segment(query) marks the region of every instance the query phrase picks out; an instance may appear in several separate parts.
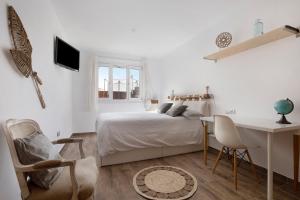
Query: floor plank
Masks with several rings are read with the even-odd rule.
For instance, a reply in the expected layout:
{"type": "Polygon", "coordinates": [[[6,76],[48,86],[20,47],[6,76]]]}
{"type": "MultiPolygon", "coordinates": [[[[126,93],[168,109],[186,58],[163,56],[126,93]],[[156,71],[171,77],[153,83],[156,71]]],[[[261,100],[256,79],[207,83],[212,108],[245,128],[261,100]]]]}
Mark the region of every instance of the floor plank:
{"type": "MultiPolygon", "coordinates": [[[[197,178],[198,184],[198,190],[189,200],[262,200],[266,199],[266,170],[258,170],[258,175],[261,183],[258,183],[252,174],[248,163],[242,162],[238,169],[238,191],[234,190],[233,178],[231,168],[231,162],[225,159],[221,160],[215,174],[212,174],[212,167],[218,153],[214,151],[209,151],[208,156],[208,164],[206,167],[202,160],[203,153],[199,152],[143,161],[129,163],[118,165],[103,167],[99,168],[99,175],[95,198],[97,200],[144,200],[144,198],[138,195],[135,191],[132,185],[132,178],[138,171],[146,167],[158,165],[170,165],[179,167],[191,173],[197,178]]],[[[299,192],[292,191],[292,185],[289,179],[275,176],[274,187],[274,200],[300,200],[299,192]]],[[[84,150],[86,154],[94,157],[99,160],[97,154],[96,135],[91,133],[74,136],[84,138],[84,150]]],[[[62,153],[65,158],[80,158],[77,144],[69,144],[63,149],[62,153]]]]}

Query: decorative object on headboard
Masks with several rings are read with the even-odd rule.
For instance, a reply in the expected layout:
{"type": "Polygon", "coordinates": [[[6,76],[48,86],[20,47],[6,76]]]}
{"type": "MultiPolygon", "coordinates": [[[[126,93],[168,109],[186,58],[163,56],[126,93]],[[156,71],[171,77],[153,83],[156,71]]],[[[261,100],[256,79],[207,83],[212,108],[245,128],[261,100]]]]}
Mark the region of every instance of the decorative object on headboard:
{"type": "Polygon", "coordinates": [[[9,27],[14,46],[14,49],[11,49],[10,51],[15,64],[21,73],[27,78],[30,76],[33,80],[36,91],[41,104],[42,108],[46,107],[43,97],[40,90],[39,85],[43,85],[41,80],[37,74],[37,72],[33,71],[32,66],[32,47],[29,40],[26,32],[20,19],[18,15],[12,6],[8,6],[8,15],[9,27]]]}
{"type": "Polygon", "coordinates": [[[287,98],[288,99],[283,99],[276,102],[274,106],[274,108],[277,112],[277,113],[282,115],[281,119],[278,121],[277,122],[277,123],[282,124],[291,124],[291,122],[287,121],[286,117],[284,116],[288,114],[289,114],[293,111],[294,107],[294,106],[293,102],[289,99],[287,98]]]}
{"type": "Polygon", "coordinates": [[[216,45],[220,48],[224,48],[229,46],[232,40],[232,35],[228,32],[224,32],[222,33],[221,33],[217,36],[216,41],[216,45]]]}
{"type": "Polygon", "coordinates": [[[171,101],[172,100],[174,100],[175,94],[174,95],[174,90],[173,88],[170,96],[171,101]]]}
{"type": "Polygon", "coordinates": [[[151,104],[159,104],[159,100],[157,99],[152,99],[150,100],[151,104]]]}
{"type": "Polygon", "coordinates": [[[209,86],[206,86],[206,92],[203,96],[202,98],[205,99],[209,99],[213,96],[209,94],[209,86]]]}

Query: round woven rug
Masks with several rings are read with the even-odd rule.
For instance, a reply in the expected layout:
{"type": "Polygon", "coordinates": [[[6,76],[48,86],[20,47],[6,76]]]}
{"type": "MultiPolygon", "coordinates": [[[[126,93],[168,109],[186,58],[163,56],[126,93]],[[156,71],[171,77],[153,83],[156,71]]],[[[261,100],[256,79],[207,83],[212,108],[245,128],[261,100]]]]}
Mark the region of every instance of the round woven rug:
{"type": "Polygon", "coordinates": [[[197,188],[197,181],[195,177],[188,172],[180,168],[171,166],[156,166],[152,167],[146,168],[140,171],[134,176],[133,180],[133,184],[135,189],[137,193],[146,198],[156,200],[183,200],[188,198],[192,196],[196,192],[197,188]]]}

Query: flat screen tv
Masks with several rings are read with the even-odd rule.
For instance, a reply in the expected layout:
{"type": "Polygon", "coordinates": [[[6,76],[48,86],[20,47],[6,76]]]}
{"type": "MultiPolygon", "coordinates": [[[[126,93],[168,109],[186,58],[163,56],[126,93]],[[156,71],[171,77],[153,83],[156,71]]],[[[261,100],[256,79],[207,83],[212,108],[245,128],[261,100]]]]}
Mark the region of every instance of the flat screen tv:
{"type": "Polygon", "coordinates": [[[55,38],[54,53],[54,61],[57,65],[70,69],[70,70],[79,71],[80,54],[79,50],[76,49],[58,37],[55,38]]]}

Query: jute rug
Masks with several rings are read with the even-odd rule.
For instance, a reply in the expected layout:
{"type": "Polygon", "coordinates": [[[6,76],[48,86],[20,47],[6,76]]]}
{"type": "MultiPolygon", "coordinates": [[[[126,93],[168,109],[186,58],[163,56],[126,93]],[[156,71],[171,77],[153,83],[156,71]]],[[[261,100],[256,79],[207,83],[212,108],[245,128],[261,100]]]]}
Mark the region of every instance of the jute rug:
{"type": "Polygon", "coordinates": [[[180,168],[171,166],[155,166],[153,167],[146,168],[140,171],[134,176],[133,180],[133,184],[135,189],[137,193],[144,197],[148,199],[159,200],[183,200],[188,198],[192,196],[196,192],[197,188],[197,181],[195,177],[188,172],[180,168]]]}

